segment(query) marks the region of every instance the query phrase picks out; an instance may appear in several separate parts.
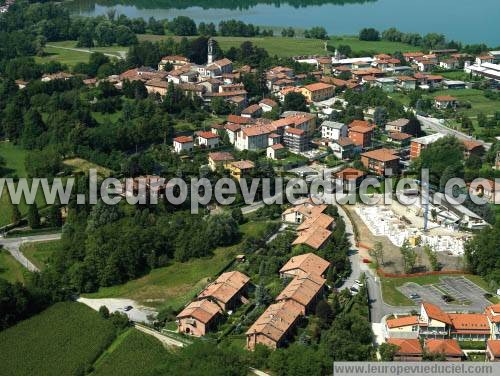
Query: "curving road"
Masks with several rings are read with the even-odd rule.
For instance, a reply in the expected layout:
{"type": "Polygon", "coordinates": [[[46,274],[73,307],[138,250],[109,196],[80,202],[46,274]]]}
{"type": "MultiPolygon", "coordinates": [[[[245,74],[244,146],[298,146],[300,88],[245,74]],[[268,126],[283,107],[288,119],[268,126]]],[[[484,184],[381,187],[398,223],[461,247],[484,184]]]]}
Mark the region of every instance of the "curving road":
{"type": "Polygon", "coordinates": [[[57,240],[61,239],[61,232],[56,234],[51,234],[30,236],[14,238],[0,238],[0,245],[6,250],[19,262],[26,268],[31,272],[38,272],[39,270],[32,262],[27,259],[21,251],[20,248],[22,244],[33,242],[41,242],[46,241],[57,240]]]}

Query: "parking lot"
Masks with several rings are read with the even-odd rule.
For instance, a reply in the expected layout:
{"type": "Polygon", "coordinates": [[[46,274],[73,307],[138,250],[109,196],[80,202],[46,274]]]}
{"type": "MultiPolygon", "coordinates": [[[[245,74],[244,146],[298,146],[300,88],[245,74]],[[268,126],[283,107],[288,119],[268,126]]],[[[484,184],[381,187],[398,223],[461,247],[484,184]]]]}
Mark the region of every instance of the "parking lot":
{"type": "Polygon", "coordinates": [[[398,290],[418,304],[424,301],[434,304],[447,311],[461,310],[465,310],[473,312],[481,312],[492,303],[483,296],[487,292],[464,277],[441,277],[439,283],[423,286],[413,283],[406,283],[405,285],[398,287],[398,290]],[[449,296],[453,301],[448,303],[443,300],[443,295],[449,296]]]}

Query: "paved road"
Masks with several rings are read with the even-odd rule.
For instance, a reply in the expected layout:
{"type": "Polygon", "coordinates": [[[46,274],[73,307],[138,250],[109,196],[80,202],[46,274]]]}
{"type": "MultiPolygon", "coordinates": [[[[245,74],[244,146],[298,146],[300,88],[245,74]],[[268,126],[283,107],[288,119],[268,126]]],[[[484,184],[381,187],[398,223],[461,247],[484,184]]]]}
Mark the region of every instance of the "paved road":
{"type": "Polygon", "coordinates": [[[22,244],[33,242],[41,242],[46,241],[57,240],[61,238],[61,233],[56,233],[58,234],[53,234],[30,236],[14,238],[0,238],[0,245],[4,247],[13,257],[31,272],[36,272],[40,270],[31,262],[27,259],[21,251],[20,248],[22,244]]]}
{"type": "Polygon", "coordinates": [[[136,322],[140,322],[149,323],[150,321],[149,316],[156,316],[156,311],[140,305],[136,301],[129,299],[113,298],[93,299],[80,297],[76,300],[82,303],[97,311],[98,311],[101,306],[106,306],[110,312],[118,312],[125,313],[131,321],[136,322]],[[128,306],[134,307],[130,310],[126,311],[123,309],[128,306]]]}
{"type": "Polygon", "coordinates": [[[487,151],[492,145],[481,140],[476,139],[464,133],[450,128],[442,124],[438,119],[434,118],[430,118],[417,115],[418,120],[420,121],[424,130],[426,129],[442,133],[449,135],[452,135],[462,140],[474,140],[483,144],[487,151]]]}
{"type": "Polygon", "coordinates": [[[156,338],[166,346],[169,347],[184,347],[185,345],[183,342],[176,340],[161,333],[152,329],[139,324],[134,324],[134,327],[138,330],[148,335],[152,336],[156,338]]]}

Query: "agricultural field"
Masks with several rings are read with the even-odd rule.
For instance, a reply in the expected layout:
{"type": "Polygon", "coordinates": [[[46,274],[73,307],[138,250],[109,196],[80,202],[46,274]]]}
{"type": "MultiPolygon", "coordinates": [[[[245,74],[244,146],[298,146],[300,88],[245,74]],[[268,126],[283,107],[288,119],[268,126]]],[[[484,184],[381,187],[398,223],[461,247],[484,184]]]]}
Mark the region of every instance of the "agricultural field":
{"type": "MultiPolygon", "coordinates": [[[[280,57],[287,57],[301,55],[318,55],[325,54],[324,45],[324,41],[317,39],[294,38],[274,37],[255,37],[251,38],[241,37],[215,37],[220,47],[224,50],[234,47],[238,47],[245,41],[250,41],[256,46],[266,49],[270,55],[276,55],[280,57]]],[[[328,43],[333,46],[344,45],[349,45],[353,51],[370,51],[384,53],[392,53],[396,51],[404,52],[417,50],[419,48],[402,43],[379,41],[375,42],[361,41],[355,36],[344,36],[342,37],[331,37],[328,43]]],[[[139,40],[159,41],[172,36],[149,35],[138,35],[139,40]]]]}
{"type": "Polygon", "coordinates": [[[5,250],[0,249],[0,278],[4,279],[12,283],[17,282],[23,283],[25,279],[25,273],[28,273],[23,267],[10,253],[5,250]]]}
{"type": "Polygon", "coordinates": [[[49,259],[54,252],[61,248],[61,240],[54,240],[56,241],[38,242],[26,243],[21,246],[21,250],[26,257],[37,267],[42,270],[48,265],[49,259]]]}
{"type": "Polygon", "coordinates": [[[99,356],[114,340],[116,333],[111,321],[102,319],[98,313],[82,304],[66,302],[56,304],[43,312],[0,333],[0,363],[3,370],[9,370],[9,375],[14,376],[34,375],[43,376],[84,374],[99,356]]]}
{"type": "Polygon", "coordinates": [[[94,376],[123,375],[131,375],[138,376],[151,374],[151,370],[168,361],[168,353],[163,346],[158,340],[139,331],[131,328],[118,337],[116,341],[102,355],[95,363],[94,371],[90,374],[94,376]]]}
{"type": "MultiPolygon", "coordinates": [[[[135,300],[144,305],[159,308],[170,307],[177,310],[183,306],[207,284],[209,278],[215,275],[234,258],[238,249],[238,244],[227,247],[222,247],[215,249],[213,257],[194,259],[183,263],[175,262],[165,267],[154,269],[147,276],[116,286],[101,288],[98,292],[83,295],[88,298],[127,298],[135,300]]],[[[258,237],[266,227],[267,222],[250,222],[244,224],[240,227],[243,237],[253,236],[258,237]]]]}

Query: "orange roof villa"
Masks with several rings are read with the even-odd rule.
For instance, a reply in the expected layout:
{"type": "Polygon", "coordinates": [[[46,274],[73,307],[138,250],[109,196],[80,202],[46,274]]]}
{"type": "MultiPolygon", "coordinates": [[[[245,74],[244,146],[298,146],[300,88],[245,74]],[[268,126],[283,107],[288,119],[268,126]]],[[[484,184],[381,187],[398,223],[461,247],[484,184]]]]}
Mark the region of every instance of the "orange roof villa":
{"type": "Polygon", "coordinates": [[[316,274],[314,275],[324,276],[330,264],[329,262],[325,260],[313,253],[306,253],[306,254],[295,256],[290,259],[279,271],[281,277],[287,277],[302,276],[310,274],[316,274]]]}

